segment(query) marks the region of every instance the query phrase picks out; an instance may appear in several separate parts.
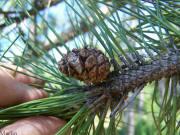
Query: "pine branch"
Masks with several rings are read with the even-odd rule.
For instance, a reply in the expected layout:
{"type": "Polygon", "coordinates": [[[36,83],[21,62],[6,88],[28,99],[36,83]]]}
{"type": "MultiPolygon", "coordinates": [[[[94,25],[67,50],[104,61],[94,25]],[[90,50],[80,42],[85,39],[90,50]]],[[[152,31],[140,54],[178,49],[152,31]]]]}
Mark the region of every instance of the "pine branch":
{"type": "MultiPolygon", "coordinates": [[[[148,83],[153,81],[158,80],[164,77],[170,77],[172,76],[180,73],[180,57],[179,52],[177,53],[169,53],[171,54],[161,56],[159,59],[155,60],[148,64],[138,66],[138,67],[130,69],[123,71],[115,76],[111,76],[108,80],[100,84],[69,89],[67,89],[61,93],[60,97],[56,97],[60,100],[59,101],[55,101],[59,104],[57,112],[53,112],[54,116],[60,117],[59,116],[64,119],[67,119],[67,115],[64,116],[63,109],[67,108],[66,109],[66,110],[71,109],[71,105],[76,103],[77,103],[80,108],[86,101],[87,108],[94,108],[97,102],[97,104],[102,102],[102,100],[104,104],[106,102],[105,100],[111,99],[112,104],[113,103],[118,101],[123,97],[127,95],[130,91],[137,90],[136,88],[139,88],[146,85],[148,83]],[[68,105],[65,107],[63,103],[66,99],[72,100],[73,101],[69,101],[70,106],[68,105]],[[63,97],[63,95],[67,95],[63,98],[68,98],[63,100],[62,101],[61,96],[63,97]],[[60,107],[64,107],[61,111],[60,107]]],[[[22,107],[26,107],[27,102],[23,104],[17,106],[0,111],[0,117],[1,119],[5,119],[21,117],[25,117],[32,116],[36,114],[37,116],[37,112],[38,108],[36,108],[35,112],[24,113],[20,111],[18,112],[12,111],[13,109],[17,109],[22,107]],[[6,116],[2,114],[7,113],[9,114],[6,116]],[[13,114],[16,113],[16,115],[13,114]]],[[[46,101],[42,102],[43,100],[49,100],[47,99],[39,99],[41,100],[34,101],[33,103],[33,107],[36,107],[34,106],[34,102],[36,102],[37,107],[40,107],[40,103],[43,103],[44,106],[46,101]]],[[[47,110],[49,109],[38,112],[38,115],[42,115],[49,114],[47,113],[51,110],[47,110]]],[[[74,114],[75,114],[78,109],[78,106],[73,113],[68,116],[68,118],[74,114]]],[[[46,102],[51,102],[50,100],[46,102]]],[[[103,107],[102,105],[99,107],[103,107]]],[[[31,104],[30,101],[29,104],[31,104]]]]}
{"type": "Polygon", "coordinates": [[[138,66],[131,69],[125,70],[115,76],[113,76],[105,82],[98,85],[91,86],[87,88],[84,89],[86,90],[96,92],[98,92],[99,94],[100,91],[112,93],[113,95],[120,94],[120,95],[134,90],[134,89],[153,81],[158,80],[159,80],[164,77],[170,77],[179,73],[180,73],[180,57],[179,52],[177,53],[173,53],[171,52],[170,54],[161,56],[160,58],[155,60],[148,64],[138,66]]]}

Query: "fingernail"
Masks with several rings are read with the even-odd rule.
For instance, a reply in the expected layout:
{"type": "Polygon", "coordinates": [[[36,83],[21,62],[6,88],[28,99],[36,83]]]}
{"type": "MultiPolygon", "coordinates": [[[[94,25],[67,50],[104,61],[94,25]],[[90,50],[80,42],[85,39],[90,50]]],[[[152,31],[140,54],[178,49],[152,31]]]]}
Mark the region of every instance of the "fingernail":
{"type": "Polygon", "coordinates": [[[35,88],[26,92],[23,99],[25,100],[22,102],[25,102],[38,99],[44,98],[48,97],[48,93],[41,89],[35,89],[35,88]]]}

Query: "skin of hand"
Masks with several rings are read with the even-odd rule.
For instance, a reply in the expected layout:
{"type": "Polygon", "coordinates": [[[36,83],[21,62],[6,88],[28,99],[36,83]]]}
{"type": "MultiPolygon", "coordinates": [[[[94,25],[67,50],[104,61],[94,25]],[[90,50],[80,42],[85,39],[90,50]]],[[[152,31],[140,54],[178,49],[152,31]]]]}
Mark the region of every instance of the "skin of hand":
{"type": "MultiPolygon", "coordinates": [[[[16,73],[12,70],[7,70],[9,69],[1,67],[2,65],[1,63],[0,66],[0,108],[3,108],[14,105],[33,100],[47,97],[47,93],[41,89],[33,88],[35,87],[31,87],[27,84],[32,84],[43,85],[44,83],[42,80],[36,79],[17,72],[16,73]]],[[[10,134],[21,135],[53,135],[66,123],[65,121],[55,117],[49,116],[35,116],[33,117],[26,118],[16,121],[16,122],[5,127],[1,129],[0,128],[0,133],[10,134]]],[[[11,68],[12,69],[16,69],[20,72],[27,73],[27,71],[19,68],[17,69],[16,66],[10,65],[6,66],[11,68]]]]}

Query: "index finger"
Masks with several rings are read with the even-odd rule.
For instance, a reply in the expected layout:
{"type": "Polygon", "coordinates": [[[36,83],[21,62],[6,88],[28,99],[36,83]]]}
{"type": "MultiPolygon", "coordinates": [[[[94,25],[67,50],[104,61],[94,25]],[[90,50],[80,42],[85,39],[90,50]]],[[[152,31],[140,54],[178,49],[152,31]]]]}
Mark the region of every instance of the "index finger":
{"type": "Polygon", "coordinates": [[[4,70],[3,71],[8,73],[16,80],[23,83],[35,85],[36,87],[36,85],[39,86],[43,86],[45,82],[44,80],[38,78],[32,73],[27,70],[24,69],[15,65],[4,63],[0,63],[0,70],[4,70]]]}

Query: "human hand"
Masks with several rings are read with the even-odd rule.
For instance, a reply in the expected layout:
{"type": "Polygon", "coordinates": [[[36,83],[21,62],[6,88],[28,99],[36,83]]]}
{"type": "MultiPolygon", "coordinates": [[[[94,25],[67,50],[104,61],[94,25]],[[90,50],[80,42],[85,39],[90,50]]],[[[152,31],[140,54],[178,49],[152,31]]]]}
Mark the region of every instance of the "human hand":
{"type": "MultiPolygon", "coordinates": [[[[32,84],[43,85],[43,81],[38,79],[32,78],[17,72],[15,75],[13,70],[9,70],[0,66],[0,108],[4,108],[13,105],[33,100],[47,97],[47,93],[41,89],[33,88],[35,87],[31,87],[27,84],[32,84]]],[[[4,133],[7,134],[12,134],[10,133],[17,135],[54,135],[60,127],[61,128],[65,123],[66,122],[62,120],[55,117],[49,116],[33,116],[35,117],[31,117],[19,120],[16,122],[5,127],[1,129],[0,130],[0,135],[4,133]]],[[[12,69],[16,69],[16,66],[11,65],[7,67],[9,67],[12,69]]],[[[19,68],[18,67],[18,71],[28,72],[24,70],[19,68]]]]}

